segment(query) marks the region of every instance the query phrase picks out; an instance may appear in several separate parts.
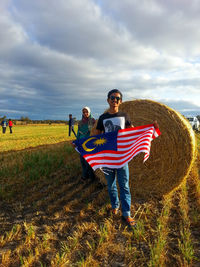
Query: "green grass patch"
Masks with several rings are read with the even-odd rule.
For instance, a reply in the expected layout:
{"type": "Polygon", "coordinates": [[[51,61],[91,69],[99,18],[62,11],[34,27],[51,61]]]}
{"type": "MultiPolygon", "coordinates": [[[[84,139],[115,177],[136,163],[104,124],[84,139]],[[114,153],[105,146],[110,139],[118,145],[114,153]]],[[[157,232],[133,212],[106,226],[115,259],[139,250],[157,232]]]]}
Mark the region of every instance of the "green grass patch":
{"type": "MultiPolygon", "coordinates": [[[[71,137],[68,136],[68,126],[66,125],[25,125],[23,126],[17,126],[13,127],[13,134],[10,134],[7,130],[6,134],[2,134],[2,132],[0,132],[0,141],[1,145],[0,148],[0,152],[8,151],[13,150],[19,150],[38,146],[40,145],[53,144],[66,141],[69,140],[75,139],[73,132],[71,137]]],[[[77,126],[75,126],[75,133],[77,130],[77,126]]]]}
{"type": "Polygon", "coordinates": [[[2,161],[4,163],[0,165],[0,198],[5,199],[10,199],[24,191],[29,188],[36,183],[41,183],[46,180],[55,179],[51,177],[53,177],[58,171],[62,170],[68,174],[66,175],[74,175],[80,170],[79,161],[75,160],[78,156],[76,151],[72,148],[70,144],[63,144],[58,146],[56,145],[52,148],[38,148],[37,150],[16,152],[11,152],[10,156],[2,161]]]}

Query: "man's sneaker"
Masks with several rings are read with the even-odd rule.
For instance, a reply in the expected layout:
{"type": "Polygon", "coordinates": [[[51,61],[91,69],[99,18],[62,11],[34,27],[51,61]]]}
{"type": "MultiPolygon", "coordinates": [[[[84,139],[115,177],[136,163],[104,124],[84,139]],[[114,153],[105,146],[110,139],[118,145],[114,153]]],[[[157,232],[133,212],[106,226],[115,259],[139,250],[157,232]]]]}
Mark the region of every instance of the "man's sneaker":
{"type": "Polygon", "coordinates": [[[113,215],[117,215],[119,212],[119,208],[114,208],[116,209],[112,209],[112,213],[113,215]]]}
{"type": "Polygon", "coordinates": [[[135,227],[136,226],[136,222],[132,217],[128,216],[126,217],[122,216],[122,220],[126,222],[126,224],[130,227],[135,227]]]}

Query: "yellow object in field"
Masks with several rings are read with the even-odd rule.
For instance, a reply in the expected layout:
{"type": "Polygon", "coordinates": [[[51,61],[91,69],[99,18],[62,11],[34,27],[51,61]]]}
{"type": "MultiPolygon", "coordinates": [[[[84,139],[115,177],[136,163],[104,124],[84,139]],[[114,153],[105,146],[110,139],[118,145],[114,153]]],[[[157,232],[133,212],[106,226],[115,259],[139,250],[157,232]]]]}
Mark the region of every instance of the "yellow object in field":
{"type": "MultiPolygon", "coordinates": [[[[143,164],[143,153],[139,154],[129,162],[130,182],[131,195],[145,198],[153,196],[159,197],[171,191],[179,185],[189,173],[194,161],[196,153],[196,147],[194,131],[188,121],[179,113],[163,104],[149,100],[134,100],[122,103],[120,110],[129,114],[131,121],[134,126],[138,126],[145,125],[157,120],[161,134],[161,135],[152,142],[150,156],[148,160],[143,164]]],[[[100,170],[96,170],[96,174],[103,183],[107,183],[105,181],[104,175],[100,170]]]]}

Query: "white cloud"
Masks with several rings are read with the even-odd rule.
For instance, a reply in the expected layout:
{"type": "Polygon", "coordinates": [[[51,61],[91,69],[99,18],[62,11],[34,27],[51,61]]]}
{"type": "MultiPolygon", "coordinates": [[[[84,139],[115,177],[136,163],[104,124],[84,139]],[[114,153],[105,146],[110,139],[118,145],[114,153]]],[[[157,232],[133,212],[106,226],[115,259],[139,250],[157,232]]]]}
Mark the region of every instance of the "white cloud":
{"type": "Polygon", "coordinates": [[[97,116],[105,109],[107,90],[114,88],[119,88],[123,91],[124,99],[145,98],[159,100],[168,98],[179,108],[178,102],[185,104],[189,101],[193,105],[200,102],[199,86],[200,56],[199,44],[200,40],[200,22],[198,1],[192,0],[188,6],[188,1],[173,1],[143,0],[139,2],[135,0],[116,0],[106,1],[78,0],[74,1],[54,0],[42,0],[38,1],[16,0],[3,0],[0,4],[1,17],[0,22],[0,89],[1,99],[7,99],[0,102],[0,108],[9,114],[8,110],[16,110],[16,117],[21,112],[25,112],[31,117],[43,116],[61,118],[72,111],[80,117],[80,106],[89,105],[97,116]]]}
{"type": "Polygon", "coordinates": [[[139,2],[136,0],[131,1],[127,0],[122,1],[118,0],[113,5],[113,1],[107,1],[103,0],[105,12],[108,12],[116,22],[122,23],[137,40],[151,47],[156,47],[163,52],[181,56],[194,56],[199,55],[200,49],[198,45],[200,37],[200,31],[198,26],[200,23],[199,11],[200,11],[199,1],[192,1],[188,2],[187,0],[179,1],[169,0],[165,1],[155,0],[144,0],[139,2]]]}

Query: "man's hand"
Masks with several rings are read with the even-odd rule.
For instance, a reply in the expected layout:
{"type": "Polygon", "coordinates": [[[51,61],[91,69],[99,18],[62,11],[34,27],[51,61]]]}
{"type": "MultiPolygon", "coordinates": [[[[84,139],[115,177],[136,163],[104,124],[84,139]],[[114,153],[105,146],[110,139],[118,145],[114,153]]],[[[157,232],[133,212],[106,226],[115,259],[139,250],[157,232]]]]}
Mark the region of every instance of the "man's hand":
{"type": "Polygon", "coordinates": [[[135,126],[131,124],[131,125],[125,127],[128,128],[133,128],[135,126]]]}
{"type": "Polygon", "coordinates": [[[103,133],[103,132],[97,129],[94,129],[92,135],[98,135],[103,133]]]}
{"type": "Polygon", "coordinates": [[[76,146],[73,142],[72,140],[70,143],[75,149],[76,146]]]}
{"type": "Polygon", "coordinates": [[[153,124],[156,130],[157,129],[159,128],[159,126],[156,120],[153,122],[153,124]]]}

